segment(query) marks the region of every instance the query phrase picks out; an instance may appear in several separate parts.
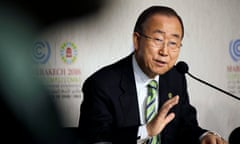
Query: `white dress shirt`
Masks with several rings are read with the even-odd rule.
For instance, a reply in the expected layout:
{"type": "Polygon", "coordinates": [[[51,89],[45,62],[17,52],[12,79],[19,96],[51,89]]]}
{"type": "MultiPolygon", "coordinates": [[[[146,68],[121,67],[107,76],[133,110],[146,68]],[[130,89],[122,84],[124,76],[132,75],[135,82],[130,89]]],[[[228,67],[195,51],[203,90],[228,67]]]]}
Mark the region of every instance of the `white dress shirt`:
{"type": "MultiPolygon", "coordinates": [[[[150,81],[153,80],[153,79],[150,79],[140,68],[137,62],[136,61],[135,56],[134,54],[132,59],[134,75],[136,85],[138,101],[139,110],[140,114],[140,119],[141,125],[138,130],[138,135],[140,138],[138,141],[138,143],[142,143],[148,136],[146,128],[145,110],[146,106],[147,90],[147,86],[150,81]]],[[[156,97],[156,109],[158,109],[158,97],[156,97]]],[[[156,80],[158,84],[159,80],[159,76],[157,75],[154,79],[155,80],[156,80]]],[[[157,89],[157,93],[158,95],[158,91],[157,89]]]]}

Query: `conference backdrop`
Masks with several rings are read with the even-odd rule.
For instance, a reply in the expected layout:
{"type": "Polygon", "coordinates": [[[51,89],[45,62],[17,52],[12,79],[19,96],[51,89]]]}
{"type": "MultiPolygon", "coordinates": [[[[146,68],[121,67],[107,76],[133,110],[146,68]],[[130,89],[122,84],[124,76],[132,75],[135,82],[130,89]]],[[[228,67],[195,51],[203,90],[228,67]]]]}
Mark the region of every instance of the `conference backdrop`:
{"type": "MultiPolygon", "coordinates": [[[[203,0],[199,1],[187,0],[120,0],[116,0],[109,4],[105,5],[103,9],[94,15],[74,19],[58,23],[44,30],[35,42],[32,54],[38,68],[38,76],[42,79],[49,90],[51,95],[59,109],[62,118],[64,122],[64,127],[77,127],[80,113],[80,107],[83,97],[81,89],[83,83],[86,78],[100,68],[114,62],[128,55],[133,51],[132,36],[134,24],[139,14],[146,8],[152,5],[165,5],[174,8],[182,17],[185,27],[185,35],[179,59],[188,63],[190,73],[235,95],[240,97],[240,30],[239,8],[240,4],[240,0],[203,0]]],[[[240,102],[231,97],[194,80],[187,76],[188,87],[191,104],[195,106],[198,112],[198,119],[201,126],[211,130],[216,131],[226,139],[233,129],[240,126],[240,102]]]]}

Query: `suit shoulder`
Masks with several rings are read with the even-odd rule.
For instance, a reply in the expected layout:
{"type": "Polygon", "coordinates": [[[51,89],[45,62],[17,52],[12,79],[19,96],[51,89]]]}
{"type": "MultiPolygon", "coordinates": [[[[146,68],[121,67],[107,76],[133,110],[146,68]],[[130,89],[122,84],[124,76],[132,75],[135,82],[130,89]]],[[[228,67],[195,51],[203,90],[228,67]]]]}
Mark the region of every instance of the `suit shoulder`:
{"type": "Polygon", "coordinates": [[[175,66],[168,71],[168,72],[161,76],[161,77],[165,77],[167,79],[185,79],[185,75],[180,73],[180,72],[177,71],[176,66],[175,66]]]}
{"type": "Polygon", "coordinates": [[[121,75],[124,70],[129,68],[130,66],[131,68],[131,59],[129,55],[128,57],[121,59],[118,61],[109,65],[103,67],[99,69],[89,76],[86,81],[94,81],[100,83],[104,83],[118,80],[119,79],[121,75]]]}

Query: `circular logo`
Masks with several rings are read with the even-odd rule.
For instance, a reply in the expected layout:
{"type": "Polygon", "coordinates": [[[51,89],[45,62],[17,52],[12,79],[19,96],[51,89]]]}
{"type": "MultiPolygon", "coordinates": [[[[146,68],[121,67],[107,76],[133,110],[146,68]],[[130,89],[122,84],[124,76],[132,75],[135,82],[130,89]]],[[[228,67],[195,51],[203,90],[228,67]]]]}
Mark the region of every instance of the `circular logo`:
{"type": "Polygon", "coordinates": [[[33,52],[32,51],[34,61],[41,64],[45,64],[48,60],[50,56],[51,52],[51,49],[49,43],[46,41],[38,41],[34,43],[33,52]]]}
{"type": "Polygon", "coordinates": [[[231,58],[236,62],[240,60],[240,39],[236,39],[238,40],[233,40],[230,42],[229,51],[231,58]]]}
{"type": "Polygon", "coordinates": [[[66,42],[62,44],[60,51],[62,61],[67,64],[71,64],[75,62],[77,58],[77,48],[75,44],[71,42],[66,42]]]}

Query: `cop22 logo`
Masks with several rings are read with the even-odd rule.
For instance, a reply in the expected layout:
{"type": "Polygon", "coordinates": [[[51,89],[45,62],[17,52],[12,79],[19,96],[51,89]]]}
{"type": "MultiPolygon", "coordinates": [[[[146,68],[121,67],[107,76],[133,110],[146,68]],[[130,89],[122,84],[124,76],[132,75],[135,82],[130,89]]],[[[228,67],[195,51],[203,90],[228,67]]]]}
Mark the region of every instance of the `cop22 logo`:
{"type": "Polygon", "coordinates": [[[77,58],[77,48],[75,44],[71,42],[65,42],[61,45],[60,54],[61,54],[61,58],[64,63],[71,64],[75,62],[77,58]]]}
{"type": "Polygon", "coordinates": [[[51,52],[51,49],[49,43],[47,41],[43,41],[44,40],[40,41],[36,41],[34,44],[34,45],[33,49],[32,54],[34,61],[41,64],[45,64],[48,60],[50,56],[51,52]]]}
{"type": "Polygon", "coordinates": [[[240,39],[235,39],[237,40],[232,40],[230,43],[229,48],[229,52],[232,59],[236,62],[238,62],[240,59],[240,39]]]}

